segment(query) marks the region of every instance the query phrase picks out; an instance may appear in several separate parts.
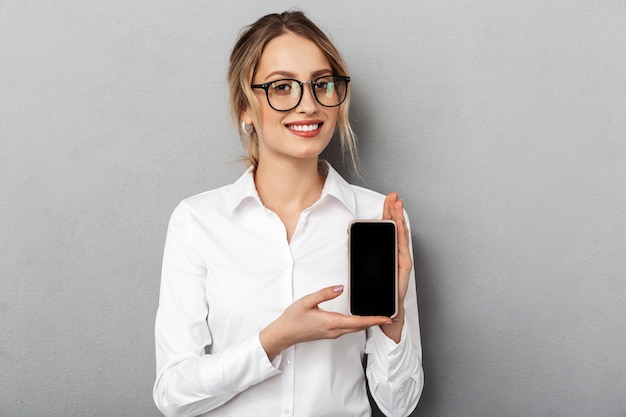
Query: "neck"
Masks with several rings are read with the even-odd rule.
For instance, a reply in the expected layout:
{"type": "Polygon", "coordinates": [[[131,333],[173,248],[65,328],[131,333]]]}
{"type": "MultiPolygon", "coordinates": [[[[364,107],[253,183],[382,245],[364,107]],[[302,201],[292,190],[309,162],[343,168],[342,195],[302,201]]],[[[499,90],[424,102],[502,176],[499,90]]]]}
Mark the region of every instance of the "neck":
{"type": "Polygon", "coordinates": [[[318,158],[312,158],[307,160],[290,161],[265,161],[261,159],[255,171],[255,184],[262,202],[269,209],[278,213],[285,212],[299,213],[317,201],[320,197],[324,185],[325,177],[318,171],[318,158]]]}

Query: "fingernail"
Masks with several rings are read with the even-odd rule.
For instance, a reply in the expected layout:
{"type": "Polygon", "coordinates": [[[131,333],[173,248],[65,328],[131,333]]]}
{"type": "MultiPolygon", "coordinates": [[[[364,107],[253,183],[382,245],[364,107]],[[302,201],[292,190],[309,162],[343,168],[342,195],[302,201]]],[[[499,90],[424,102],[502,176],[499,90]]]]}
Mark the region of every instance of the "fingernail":
{"type": "Polygon", "coordinates": [[[343,291],[344,287],[343,285],[337,285],[332,287],[333,292],[337,293],[341,293],[343,291]]]}

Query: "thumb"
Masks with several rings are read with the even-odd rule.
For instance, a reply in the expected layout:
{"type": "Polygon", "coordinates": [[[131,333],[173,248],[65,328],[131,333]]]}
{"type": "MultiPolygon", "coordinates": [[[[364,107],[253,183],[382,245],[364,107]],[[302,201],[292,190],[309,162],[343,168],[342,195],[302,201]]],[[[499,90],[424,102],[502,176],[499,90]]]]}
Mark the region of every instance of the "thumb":
{"type": "Polygon", "coordinates": [[[310,307],[314,307],[321,303],[335,298],[342,294],[344,290],[344,285],[334,285],[336,286],[327,287],[310,294],[303,297],[302,301],[310,307]]]}

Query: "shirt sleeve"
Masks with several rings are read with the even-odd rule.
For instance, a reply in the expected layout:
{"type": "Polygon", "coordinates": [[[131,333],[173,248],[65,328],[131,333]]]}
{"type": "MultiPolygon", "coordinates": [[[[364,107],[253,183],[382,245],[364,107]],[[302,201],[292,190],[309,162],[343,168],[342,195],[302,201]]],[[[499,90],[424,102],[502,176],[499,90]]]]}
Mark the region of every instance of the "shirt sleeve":
{"type": "Polygon", "coordinates": [[[183,201],[174,211],[168,229],[164,252],[159,303],[155,324],[156,378],[153,393],[155,404],[165,416],[193,416],[207,412],[223,404],[240,392],[280,372],[278,368],[280,356],[270,363],[257,334],[216,354],[205,354],[205,347],[211,345],[211,334],[207,323],[208,307],[205,292],[206,269],[197,255],[189,225],[190,221],[189,210],[183,201]]]}
{"type": "MultiPolygon", "coordinates": [[[[424,380],[422,365],[422,353],[417,304],[417,298],[414,269],[410,274],[407,294],[404,301],[405,319],[400,342],[397,344],[386,336],[378,326],[373,327],[367,330],[366,354],[368,355],[366,371],[371,393],[379,408],[388,417],[404,417],[409,415],[416,407],[423,388],[424,380]]],[[[411,254],[413,253],[411,239],[409,239],[411,254]]]]}

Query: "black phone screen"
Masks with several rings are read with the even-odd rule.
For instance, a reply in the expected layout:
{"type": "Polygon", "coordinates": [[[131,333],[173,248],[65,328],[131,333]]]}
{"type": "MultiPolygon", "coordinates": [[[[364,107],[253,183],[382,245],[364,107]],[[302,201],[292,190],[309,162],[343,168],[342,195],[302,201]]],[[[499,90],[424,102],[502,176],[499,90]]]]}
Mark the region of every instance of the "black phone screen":
{"type": "Polygon", "coordinates": [[[394,317],[397,311],[397,269],[396,226],[392,221],[355,221],[350,224],[349,231],[349,257],[350,277],[349,282],[350,304],[350,310],[353,315],[374,315],[394,317]]]}

